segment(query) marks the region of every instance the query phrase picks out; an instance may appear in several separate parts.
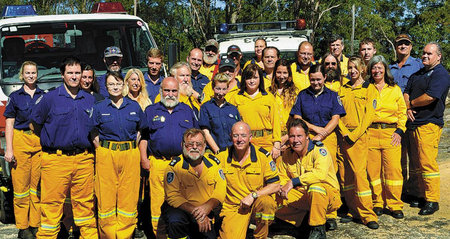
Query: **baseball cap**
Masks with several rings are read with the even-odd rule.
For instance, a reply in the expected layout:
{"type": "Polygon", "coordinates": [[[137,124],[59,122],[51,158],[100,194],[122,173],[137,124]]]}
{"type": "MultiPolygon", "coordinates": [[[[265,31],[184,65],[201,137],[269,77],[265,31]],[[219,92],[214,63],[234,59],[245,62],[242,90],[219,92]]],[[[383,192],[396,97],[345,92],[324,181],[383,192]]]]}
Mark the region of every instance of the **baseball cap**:
{"type": "Polygon", "coordinates": [[[206,42],[205,47],[205,48],[209,46],[213,46],[217,48],[217,49],[219,48],[219,44],[216,40],[212,39],[210,39],[206,42]]]}
{"type": "Polygon", "coordinates": [[[230,55],[232,53],[236,53],[234,52],[241,54],[242,54],[241,50],[240,50],[239,46],[235,45],[230,45],[232,46],[229,46],[227,50],[227,54],[230,55]]]}
{"type": "Polygon", "coordinates": [[[405,40],[411,43],[411,41],[410,37],[406,34],[399,34],[395,39],[395,41],[396,43],[402,40],[405,40]]]}
{"type": "Polygon", "coordinates": [[[225,67],[229,67],[236,68],[236,66],[233,60],[228,58],[224,58],[226,59],[222,59],[219,66],[219,69],[225,67]]]}
{"type": "Polygon", "coordinates": [[[105,58],[107,57],[111,57],[115,56],[118,57],[123,57],[123,55],[119,47],[113,46],[109,46],[111,47],[107,47],[104,52],[104,56],[105,58]]]}

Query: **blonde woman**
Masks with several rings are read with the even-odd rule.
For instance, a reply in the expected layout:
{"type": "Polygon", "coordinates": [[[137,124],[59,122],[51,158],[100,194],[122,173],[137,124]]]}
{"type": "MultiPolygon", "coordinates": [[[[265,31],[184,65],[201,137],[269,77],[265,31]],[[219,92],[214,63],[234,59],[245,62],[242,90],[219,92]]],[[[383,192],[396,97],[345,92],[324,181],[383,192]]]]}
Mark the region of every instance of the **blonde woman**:
{"type": "Polygon", "coordinates": [[[139,69],[133,68],[129,70],[125,76],[125,84],[123,90],[123,96],[128,96],[129,98],[138,102],[142,110],[144,110],[147,106],[152,104],[147,91],[144,76],[142,72],[139,69]]]}
{"type": "Polygon", "coordinates": [[[37,85],[37,76],[38,72],[36,63],[29,61],[25,61],[20,68],[19,78],[24,84],[20,89],[14,92],[9,96],[9,100],[5,110],[6,126],[5,133],[6,145],[5,160],[13,166],[11,171],[14,194],[14,210],[16,225],[19,230],[18,238],[34,238],[40,223],[40,201],[37,195],[37,187],[40,179],[41,155],[41,151],[40,138],[29,128],[31,111],[36,102],[40,100],[44,93],[37,85]]]}

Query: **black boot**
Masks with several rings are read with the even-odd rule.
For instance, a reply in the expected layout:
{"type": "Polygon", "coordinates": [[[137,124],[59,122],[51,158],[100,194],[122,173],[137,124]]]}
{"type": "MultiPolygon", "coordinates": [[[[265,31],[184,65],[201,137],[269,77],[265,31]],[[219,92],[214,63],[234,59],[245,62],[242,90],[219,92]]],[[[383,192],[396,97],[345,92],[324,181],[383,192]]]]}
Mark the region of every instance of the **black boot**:
{"type": "Polygon", "coordinates": [[[309,236],[309,239],[326,239],[326,236],[325,225],[321,225],[317,226],[312,226],[311,229],[309,236]]]}

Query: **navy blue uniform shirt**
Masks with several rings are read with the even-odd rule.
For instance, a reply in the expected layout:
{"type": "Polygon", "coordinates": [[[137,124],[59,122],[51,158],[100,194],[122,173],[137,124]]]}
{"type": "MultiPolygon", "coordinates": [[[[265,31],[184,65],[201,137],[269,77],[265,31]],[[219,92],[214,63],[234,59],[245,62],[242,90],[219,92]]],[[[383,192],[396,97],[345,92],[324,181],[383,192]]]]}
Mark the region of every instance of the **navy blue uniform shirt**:
{"type": "Polygon", "coordinates": [[[193,87],[194,90],[201,95],[203,92],[204,87],[210,82],[209,78],[206,76],[200,73],[198,73],[198,74],[195,78],[191,73],[191,80],[193,87]]]}
{"type": "Polygon", "coordinates": [[[147,71],[144,75],[144,77],[146,85],[146,89],[150,99],[154,104],[156,96],[159,94],[160,86],[165,76],[161,75],[155,84],[152,82],[148,73],[147,71]]]}
{"type": "Polygon", "coordinates": [[[91,147],[91,141],[89,138],[89,133],[92,129],[91,117],[93,112],[93,107],[95,99],[92,95],[80,89],[74,100],[71,96],[70,97],[63,84],[54,90],[49,92],[43,96],[41,100],[37,100],[35,106],[32,111],[31,120],[37,124],[42,125],[42,130],[40,136],[41,146],[56,149],[74,150],[75,148],[86,149],[91,147]]]}
{"type": "MultiPolygon", "coordinates": [[[[105,99],[109,98],[109,94],[107,90],[105,82],[106,82],[106,75],[108,73],[105,73],[105,74],[97,77],[97,80],[100,88],[99,92],[105,99]]],[[[121,73],[123,78],[125,78],[125,74],[121,73]]]]}
{"type": "Polygon", "coordinates": [[[241,117],[235,105],[233,105],[225,101],[221,108],[218,106],[214,98],[206,102],[201,106],[200,111],[200,115],[199,124],[200,128],[209,130],[214,140],[217,144],[221,150],[225,150],[225,148],[232,145],[230,135],[233,124],[241,120],[241,117]]]}
{"type": "Polygon", "coordinates": [[[30,118],[32,110],[37,100],[44,95],[44,91],[37,87],[32,98],[27,92],[26,94],[23,85],[20,89],[10,94],[6,108],[4,114],[5,118],[15,118],[14,129],[23,130],[29,130],[29,124],[31,123],[30,118]]]}
{"type": "Polygon", "coordinates": [[[316,97],[314,92],[311,87],[303,90],[298,94],[296,101],[290,113],[291,116],[298,115],[300,116],[309,123],[321,127],[325,127],[334,115],[340,115],[341,117],[346,115],[345,109],[343,108],[342,103],[337,93],[331,90],[324,86],[324,89],[322,93],[316,97]]]}
{"type": "Polygon", "coordinates": [[[193,111],[189,106],[180,102],[173,110],[171,114],[164,105],[160,102],[149,106],[145,110],[145,114],[147,119],[149,135],[143,135],[143,137],[148,139],[148,149],[151,154],[157,157],[170,157],[182,154],[182,145],[181,147],[183,133],[190,128],[198,128],[198,123],[193,111]]]}
{"type": "Polygon", "coordinates": [[[110,99],[103,100],[94,105],[94,109],[92,118],[93,124],[99,131],[99,140],[118,141],[135,141],[137,136],[137,132],[146,127],[147,122],[144,114],[138,103],[124,96],[122,104],[117,108],[110,99]]]}
{"type": "Polygon", "coordinates": [[[411,75],[419,70],[423,67],[422,61],[420,59],[416,58],[410,56],[405,63],[400,69],[397,62],[390,65],[389,66],[390,70],[394,78],[394,80],[401,89],[403,93],[409,79],[411,75]]]}
{"type": "Polygon", "coordinates": [[[417,127],[428,123],[432,123],[442,127],[444,125],[443,116],[445,108],[445,102],[450,86],[450,78],[449,74],[442,64],[439,64],[429,71],[423,68],[411,76],[405,89],[405,93],[409,95],[410,102],[425,93],[430,96],[437,99],[432,103],[423,107],[413,107],[413,110],[416,111],[414,122],[407,121],[407,129],[413,129],[417,127]]]}

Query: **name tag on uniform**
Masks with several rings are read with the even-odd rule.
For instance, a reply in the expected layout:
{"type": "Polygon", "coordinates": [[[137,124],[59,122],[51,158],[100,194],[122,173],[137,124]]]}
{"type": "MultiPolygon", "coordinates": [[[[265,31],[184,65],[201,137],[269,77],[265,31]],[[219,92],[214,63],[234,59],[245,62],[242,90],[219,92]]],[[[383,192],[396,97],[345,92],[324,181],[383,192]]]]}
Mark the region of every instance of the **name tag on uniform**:
{"type": "Polygon", "coordinates": [[[154,117],[153,120],[154,121],[166,122],[165,121],[165,117],[163,116],[158,116],[158,115],[154,117]]]}
{"type": "Polygon", "coordinates": [[[110,114],[108,113],[103,113],[100,115],[105,116],[110,116],[110,114]]]}
{"type": "Polygon", "coordinates": [[[136,112],[130,112],[130,115],[136,115],[136,112]]]}

